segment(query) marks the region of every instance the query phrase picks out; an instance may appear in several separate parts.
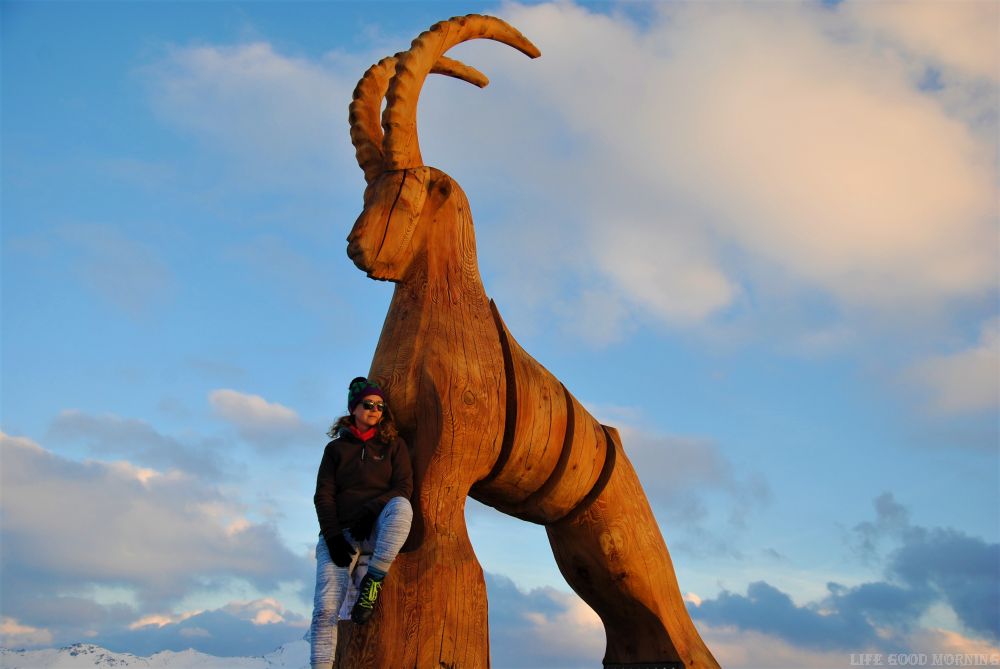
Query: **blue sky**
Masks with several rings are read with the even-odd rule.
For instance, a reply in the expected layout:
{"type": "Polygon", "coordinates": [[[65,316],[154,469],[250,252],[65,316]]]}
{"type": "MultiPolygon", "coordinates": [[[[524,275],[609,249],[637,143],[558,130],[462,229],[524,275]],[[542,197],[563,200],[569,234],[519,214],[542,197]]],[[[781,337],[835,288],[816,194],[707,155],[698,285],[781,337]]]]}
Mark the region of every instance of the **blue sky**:
{"type": "MultiPolygon", "coordinates": [[[[490,42],[461,45],[453,53],[492,78],[483,91],[443,78],[428,80],[421,99],[420,132],[425,161],[455,177],[471,199],[484,282],[516,338],[604,422],[618,426],[654,507],[698,627],[726,666],[845,666],[851,652],[997,652],[1000,587],[998,221],[998,5],[991,3],[741,3],[3,3],[2,214],[3,644],[39,648],[85,640],[141,654],[190,646],[218,654],[258,654],[306,632],[316,525],[310,497],[327,426],[343,409],[346,381],[368,369],[392,287],[368,280],[346,257],[344,240],[360,209],[364,179],[354,160],[345,120],[351,91],[364,69],[442,18],[475,11],[505,17],[541,48],[537,61],[490,42]]],[[[590,666],[604,653],[601,625],[561,580],[541,529],[469,502],[466,515],[488,581],[495,667],[590,666]]]]}

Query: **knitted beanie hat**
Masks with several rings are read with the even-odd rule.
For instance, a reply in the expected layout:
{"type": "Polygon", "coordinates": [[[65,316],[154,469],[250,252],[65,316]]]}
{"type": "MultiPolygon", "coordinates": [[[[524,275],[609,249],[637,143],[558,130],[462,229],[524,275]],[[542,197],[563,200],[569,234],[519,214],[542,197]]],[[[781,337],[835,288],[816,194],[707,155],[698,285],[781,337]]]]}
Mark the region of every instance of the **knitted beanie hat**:
{"type": "Polygon", "coordinates": [[[384,391],[375,383],[369,381],[364,377],[356,377],[350,382],[348,392],[348,410],[351,414],[363,398],[374,395],[380,397],[384,403],[385,399],[384,391]]]}

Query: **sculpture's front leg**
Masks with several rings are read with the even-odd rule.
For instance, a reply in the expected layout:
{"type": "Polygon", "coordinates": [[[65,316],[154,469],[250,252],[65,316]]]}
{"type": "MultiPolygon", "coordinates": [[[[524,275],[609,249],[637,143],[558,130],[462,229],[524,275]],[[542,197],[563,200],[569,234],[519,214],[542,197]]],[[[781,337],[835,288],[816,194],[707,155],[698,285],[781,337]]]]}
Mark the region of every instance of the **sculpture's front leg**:
{"type": "MultiPolygon", "coordinates": [[[[487,472],[497,449],[500,431],[494,424],[503,417],[497,410],[498,387],[470,383],[450,377],[450,385],[438,384],[425,374],[418,386],[431,391],[419,394],[414,413],[416,429],[404,424],[403,434],[410,445],[415,474],[413,542],[397,557],[386,580],[373,619],[362,627],[344,621],[340,626],[337,666],[365,669],[413,668],[440,669],[446,667],[479,669],[489,667],[487,596],[483,572],[470,543],[465,520],[465,501],[472,482],[487,472]]],[[[390,386],[389,395],[390,407],[395,396],[390,386]]]]}
{"type": "Polygon", "coordinates": [[[447,493],[423,499],[430,511],[426,519],[426,534],[421,547],[397,558],[387,579],[374,616],[368,624],[360,627],[349,622],[341,622],[337,666],[363,669],[409,668],[424,669],[489,667],[487,600],[484,577],[469,540],[464,519],[464,497],[458,500],[447,493]]]}
{"type": "Polygon", "coordinates": [[[610,474],[603,488],[565,518],[546,527],[556,561],[567,582],[601,617],[607,636],[605,664],[615,666],[648,663],[665,666],[682,666],[686,669],[719,669],[719,665],[701,638],[691,619],[681,595],[671,560],[657,523],[635,472],[624,453],[616,429],[606,428],[611,440],[609,458],[614,458],[606,466],[610,474]]]}

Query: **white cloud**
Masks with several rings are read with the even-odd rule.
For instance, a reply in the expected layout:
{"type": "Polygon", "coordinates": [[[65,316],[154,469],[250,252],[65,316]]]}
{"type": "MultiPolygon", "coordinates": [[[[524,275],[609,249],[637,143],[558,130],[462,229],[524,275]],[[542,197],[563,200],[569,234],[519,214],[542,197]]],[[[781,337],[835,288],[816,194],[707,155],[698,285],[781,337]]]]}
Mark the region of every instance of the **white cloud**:
{"type": "Polygon", "coordinates": [[[971,347],[951,354],[932,357],[913,367],[908,374],[909,379],[928,392],[930,405],[934,410],[943,414],[957,414],[996,409],[1000,404],[1000,318],[995,318],[982,326],[978,343],[971,347]]]}
{"type": "Polygon", "coordinates": [[[270,597],[249,601],[231,602],[221,609],[239,619],[249,621],[256,625],[264,625],[282,623],[289,617],[295,619],[291,624],[304,624],[304,622],[295,615],[290,613],[277,599],[270,597]]]}
{"type": "Polygon", "coordinates": [[[696,239],[690,239],[658,219],[632,222],[613,220],[593,231],[595,243],[602,251],[598,258],[598,266],[613,282],[629,302],[652,311],[672,323],[689,324],[703,321],[713,314],[730,306],[741,290],[704,249],[692,253],[701,243],[696,239]]]}
{"type": "Polygon", "coordinates": [[[143,72],[149,77],[153,106],[166,121],[222,149],[235,158],[233,166],[241,176],[287,185],[322,185],[331,175],[331,169],[346,169],[354,160],[347,129],[346,110],[354,84],[368,64],[331,53],[321,62],[275,52],[270,44],[260,41],[232,46],[172,47],[158,63],[143,72]],[[339,72],[351,72],[350,78],[343,78],[339,72]],[[341,126],[335,119],[345,119],[341,126]]]}
{"type": "MultiPolygon", "coordinates": [[[[246,621],[256,625],[267,625],[287,622],[286,617],[291,619],[290,625],[304,626],[306,622],[296,614],[291,612],[279,601],[271,596],[248,601],[236,601],[230,602],[217,610],[239,620],[246,621]]],[[[199,609],[177,613],[168,613],[152,614],[144,616],[129,625],[127,629],[136,630],[144,627],[153,626],[160,628],[170,625],[177,625],[192,618],[201,616],[207,611],[199,609]]]]}
{"type": "Polygon", "coordinates": [[[538,588],[525,592],[505,577],[487,573],[486,578],[490,603],[491,664],[499,669],[532,669],[585,666],[599,661],[605,650],[605,636],[603,626],[598,616],[577,595],[558,591],[552,588],[538,588]]]}
{"type": "Polygon", "coordinates": [[[5,616],[0,621],[0,646],[11,648],[46,645],[53,642],[53,634],[48,630],[21,624],[14,618],[5,616]]]}
{"type": "MultiPolygon", "coordinates": [[[[119,650],[126,649],[139,655],[166,650],[181,651],[191,649],[222,657],[261,655],[281,645],[301,639],[310,622],[308,618],[287,609],[275,598],[261,598],[249,601],[235,601],[218,608],[148,616],[124,629],[105,630],[94,641],[119,650]]],[[[298,668],[303,665],[299,662],[288,665],[298,668]]]]}
{"type": "MultiPolygon", "coordinates": [[[[596,641],[601,640],[604,630],[603,624],[596,613],[576,595],[558,592],[553,590],[547,595],[562,608],[554,612],[547,612],[528,610],[522,613],[524,620],[530,625],[531,635],[538,644],[548,643],[550,653],[564,657],[579,653],[582,649],[580,645],[582,638],[590,639],[589,646],[596,650],[600,647],[596,641]]],[[[599,654],[594,652],[595,659],[599,654]]]]}
{"type": "MultiPolygon", "coordinates": [[[[421,141],[428,163],[447,170],[469,192],[473,209],[503,231],[480,229],[482,263],[494,273],[501,310],[556,311],[570,320],[564,327],[600,345],[646,321],[685,327],[739,314],[766,330],[768,322],[796,311],[802,321],[812,299],[831,300],[836,309],[886,318],[938,312],[996,289],[996,168],[993,139],[985,142],[961,108],[973,103],[945,97],[997,60],[990,3],[848,4],[844,7],[749,3],[659,5],[642,29],[623,15],[606,16],[569,3],[506,7],[500,12],[541,47],[544,56],[533,62],[498,44],[465,44],[455,54],[487,72],[494,83],[482,91],[440,78],[429,79],[421,103],[421,141]],[[953,64],[945,91],[920,91],[912,72],[939,63],[953,64]]],[[[158,108],[174,122],[242,152],[268,170],[276,171],[274,157],[296,164],[298,174],[320,154],[338,156],[338,169],[354,171],[346,126],[339,133],[329,119],[342,117],[350,90],[368,61],[333,53],[318,61],[280,53],[261,42],[237,46],[173,49],[155,71],[158,108]]],[[[823,332],[843,332],[828,322],[823,332]]],[[[986,136],[995,139],[995,118],[986,136]]]]}
{"type": "Polygon", "coordinates": [[[981,639],[970,638],[952,630],[936,628],[926,628],[912,636],[912,648],[914,652],[959,654],[957,655],[973,654],[986,655],[995,659],[988,661],[994,665],[1000,663],[1000,647],[981,639]]]}
{"type": "Polygon", "coordinates": [[[1000,44],[997,27],[1000,22],[1000,6],[996,2],[977,0],[947,3],[930,0],[902,2],[867,2],[853,0],[843,4],[843,10],[864,23],[886,39],[942,67],[953,68],[966,75],[994,80],[1000,78],[998,63],[1000,44]]]}
{"type": "MultiPolygon", "coordinates": [[[[699,621],[698,626],[703,638],[721,665],[733,669],[784,669],[788,667],[807,669],[840,669],[851,664],[851,653],[880,652],[876,649],[860,647],[848,652],[811,650],[796,646],[774,636],[727,626],[711,626],[699,621]]],[[[909,635],[903,653],[943,653],[953,655],[984,654],[988,657],[1000,657],[1000,649],[987,642],[966,637],[955,632],[931,628],[920,628],[909,635]]],[[[888,663],[887,653],[881,651],[882,663],[888,663]]]]}
{"type": "MultiPolygon", "coordinates": [[[[783,669],[787,667],[795,667],[801,669],[840,669],[849,664],[850,657],[841,651],[834,652],[809,650],[793,646],[781,639],[756,632],[741,630],[734,627],[714,627],[698,622],[700,634],[721,666],[733,669],[783,669]]],[[[864,652],[864,648],[858,648],[856,652],[864,652]]]]}
{"type": "Polygon", "coordinates": [[[4,518],[2,543],[5,605],[14,610],[29,603],[73,593],[93,584],[134,589],[141,606],[155,612],[165,603],[176,601],[195,589],[239,579],[264,590],[276,588],[281,581],[294,581],[307,576],[306,559],[288,552],[271,526],[245,521],[240,532],[226,530],[232,522],[246,520],[246,508],[215,490],[179,473],[167,475],[127,463],[79,462],[59,457],[27,439],[0,435],[3,460],[2,479],[4,518]]]}
{"type": "Polygon", "coordinates": [[[194,616],[201,614],[203,610],[196,610],[194,611],[184,612],[177,614],[152,614],[143,616],[128,626],[128,629],[133,630],[149,626],[162,627],[172,624],[176,624],[194,616]]]}
{"type": "MultiPolygon", "coordinates": [[[[824,9],[748,4],[674,6],[647,30],[567,4],[510,9],[512,22],[544,48],[538,63],[516,63],[509,102],[553,109],[564,127],[572,129],[579,154],[564,159],[532,144],[530,178],[543,179],[540,188],[577,214],[555,223],[573,227],[592,241],[588,251],[621,291],[667,322],[701,321],[732,306],[743,285],[768,289],[764,275],[775,274],[795,282],[800,291],[819,289],[847,307],[879,307],[904,311],[935,306],[993,289],[995,274],[995,170],[991,147],[978,143],[968,128],[948,116],[934,98],[916,89],[900,59],[843,36],[863,35],[866,28],[824,9]]],[[[477,123],[487,126],[509,111],[502,107],[477,123]]]]}
{"type": "Polygon", "coordinates": [[[215,415],[234,426],[242,438],[262,450],[273,450],[300,443],[312,443],[322,431],[303,422],[295,411],[279,403],[270,402],[258,395],[245,393],[229,389],[218,389],[211,392],[208,399],[215,415]]]}
{"type": "Polygon", "coordinates": [[[125,418],[112,414],[94,415],[74,409],[60,411],[52,424],[46,437],[62,444],[84,442],[95,455],[125,457],[131,462],[152,467],[145,475],[147,479],[156,473],[155,468],[169,471],[176,470],[205,479],[219,479],[227,471],[231,473],[236,469],[235,465],[224,458],[217,443],[210,440],[203,440],[195,444],[189,444],[159,432],[151,425],[141,420],[125,418]]]}
{"type": "Polygon", "coordinates": [[[218,416],[239,426],[250,428],[293,427],[299,424],[299,418],[296,412],[278,403],[269,402],[259,395],[248,394],[228,389],[219,389],[211,392],[209,396],[209,401],[218,416]]]}

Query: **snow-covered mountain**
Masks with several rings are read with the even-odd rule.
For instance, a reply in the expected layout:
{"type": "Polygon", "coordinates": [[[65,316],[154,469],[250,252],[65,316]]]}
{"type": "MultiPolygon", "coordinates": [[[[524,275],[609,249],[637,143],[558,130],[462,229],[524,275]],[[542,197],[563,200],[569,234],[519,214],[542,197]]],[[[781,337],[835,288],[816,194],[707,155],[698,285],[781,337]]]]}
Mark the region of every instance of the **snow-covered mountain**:
{"type": "Polygon", "coordinates": [[[4,669],[91,669],[112,668],[121,669],[142,668],[165,669],[307,669],[309,665],[309,643],[303,639],[283,645],[273,652],[261,657],[218,657],[191,650],[179,652],[163,651],[147,657],[142,657],[126,653],[116,653],[92,644],[78,644],[58,649],[28,650],[12,650],[0,647],[0,666],[4,669]]]}

